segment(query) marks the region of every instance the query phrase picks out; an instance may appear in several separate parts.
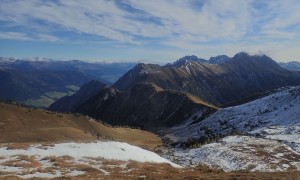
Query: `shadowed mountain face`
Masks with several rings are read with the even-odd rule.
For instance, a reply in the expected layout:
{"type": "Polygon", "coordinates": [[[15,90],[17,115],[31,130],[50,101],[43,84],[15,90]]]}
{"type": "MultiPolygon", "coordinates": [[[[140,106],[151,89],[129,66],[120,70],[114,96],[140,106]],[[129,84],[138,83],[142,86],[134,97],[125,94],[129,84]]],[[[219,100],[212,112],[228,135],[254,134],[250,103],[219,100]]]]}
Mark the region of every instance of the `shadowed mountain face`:
{"type": "Polygon", "coordinates": [[[98,93],[101,90],[105,87],[105,84],[101,82],[94,80],[84,85],[74,94],[70,96],[67,96],[69,95],[63,97],[57,101],[50,105],[48,109],[52,111],[67,112],[74,112],[78,107],[80,105],[87,100],[98,93]]]}
{"type": "Polygon", "coordinates": [[[169,90],[164,90],[153,84],[147,83],[137,83],[129,92],[122,92],[113,88],[107,88],[101,91],[101,92],[84,103],[76,111],[97,118],[114,125],[122,125],[137,126],[146,129],[154,129],[160,127],[169,127],[183,122],[197,111],[201,111],[194,120],[202,118],[214,112],[215,108],[206,104],[192,95],[169,90]]]}
{"type": "Polygon", "coordinates": [[[129,71],[114,84],[113,87],[122,90],[130,90],[137,82],[146,82],[153,83],[165,89],[171,89],[184,92],[188,92],[198,97],[206,102],[208,102],[217,106],[223,106],[246,99],[250,99],[258,94],[283,86],[296,85],[300,84],[300,78],[294,73],[282,68],[274,61],[270,58],[264,55],[262,56],[251,56],[245,53],[239,53],[229,59],[224,56],[211,60],[215,62],[220,61],[222,63],[211,64],[211,63],[193,59],[163,66],[148,64],[139,64],[129,71]]]}

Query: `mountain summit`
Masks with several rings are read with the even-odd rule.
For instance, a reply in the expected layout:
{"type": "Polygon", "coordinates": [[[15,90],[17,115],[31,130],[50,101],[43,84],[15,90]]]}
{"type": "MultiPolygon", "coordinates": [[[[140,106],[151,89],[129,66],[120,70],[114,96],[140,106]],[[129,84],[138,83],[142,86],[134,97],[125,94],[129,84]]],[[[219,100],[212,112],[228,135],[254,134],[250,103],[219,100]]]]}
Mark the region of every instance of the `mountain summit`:
{"type": "Polygon", "coordinates": [[[172,64],[168,64],[171,65],[180,66],[185,64],[190,61],[197,62],[201,62],[199,63],[204,62],[208,62],[204,59],[196,57],[198,56],[192,55],[188,55],[190,56],[185,56],[179,59],[172,64]]]}

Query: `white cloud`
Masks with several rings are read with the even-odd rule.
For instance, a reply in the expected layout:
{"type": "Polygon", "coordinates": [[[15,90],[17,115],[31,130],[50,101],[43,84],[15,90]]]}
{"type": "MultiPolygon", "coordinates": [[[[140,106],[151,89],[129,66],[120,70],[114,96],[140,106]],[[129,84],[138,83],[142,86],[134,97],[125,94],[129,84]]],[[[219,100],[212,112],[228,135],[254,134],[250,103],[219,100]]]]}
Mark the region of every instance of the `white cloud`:
{"type": "Polygon", "coordinates": [[[32,40],[32,38],[26,34],[25,33],[15,32],[0,32],[0,39],[4,39],[17,40],[32,40]]]}
{"type": "Polygon", "coordinates": [[[240,37],[245,31],[247,22],[244,20],[249,16],[248,5],[249,1],[236,1],[232,0],[224,1],[209,1],[205,3],[202,9],[196,10],[192,8],[188,1],[141,1],[131,0],[125,1],[131,6],[144,12],[145,14],[129,12],[120,8],[112,1],[108,1],[104,0],[100,1],[87,0],[67,1],[60,1],[60,3],[48,2],[35,0],[25,1],[15,0],[17,1],[7,1],[2,5],[0,19],[5,20],[13,20],[14,23],[32,27],[36,26],[35,20],[41,20],[45,22],[43,25],[57,25],[60,27],[80,33],[85,33],[99,35],[114,40],[133,43],[140,40],[134,36],[149,37],[156,37],[172,38],[177,35],[184,37],[190,35],[194,36],[197,35],[201,37],[197,40],[216,38],[231,38],[240,37]],[[160,19],[162,24],[157,24],[150,21],[146,21],[136,20],[141,16],[147,16],[160,19]]]}
{"type": "MultiPolygon", "coordinates": [[[[87,34],[107,38],[103,41],[112,41],[124,45],[124,43],[130,44],[145,45],[149,43],[156,43],[157,46],[163,45],[163,46],[179,48],[184,52],[191,52],[208,50],[213,55],[224,50],[229,52],[236,51],[251,49],[255,49],[269,51],[276,55],[280,53],[272,51],[276,43],[282,43],[278,49],[287,52],[289,48],[300,40],[300,1],[296,0],[264,0],[260,1],[252,0],[163,0],[125,0],[121,1],[103,0],[75,0],[69,1],[63,0],[53,1],[31,0],[0,0],[0,21],[5,22],[5,26],[17,28],[6,32],[1,32],[0,38],[25,40],[58,41],[68,38],[63,33],[75,32],[83,37],[87,34]],[[131,7],[132,9],[124,7],[122,9],[119,5],[126,5],[131,7]],[[62,31],[62,35],[57,37],[50,34],[58,34],[62,31]]],[[[77,42],[83,42],[81,37],[77,42]]],[[[294,54],[296,50],[290,52],[294,54]]]]}
{"type": "Polygon", "coordinates": [[[47,34],[41,34],[39,33],[34,35],[30,35],[25,33],[17,32],[1,32],[0,30],[0,39],[18,40],[27,41],[46,41],[57,42],[62,41],[62,40],[55,36],[54,36],[47,34]]]}
{"type": "Polygon", "coordinates": [[[47,34],[37,34],[36,37],[37,40],[42,41],[58,42],[62,41],[62,40],[55,36],[54,36],[47,34]]]}
{"type": "MultiPolygon", "coordinates": [[[[249,5],[249,1],[235,1],[231,0],[223,1],[216,1],[212,0],[205,3],[201,9],[193,9],[188,2],[190,1],[161,1],[155,0],[151,1],[147,1],[129,0],[131,4],[135,7],[148,13],[152,16],[159,18],[162,22],[165,29],[166,29],[172,34],[177,34],[184,37],[184,36],[188,35],[204,37],[208,39],[221,38],[236,38],[242,36],[245,32],[249,19],[250,13],[248,9],[249,5]]],[[[202,38],[199,39],[201,42],[202,38]]]]}

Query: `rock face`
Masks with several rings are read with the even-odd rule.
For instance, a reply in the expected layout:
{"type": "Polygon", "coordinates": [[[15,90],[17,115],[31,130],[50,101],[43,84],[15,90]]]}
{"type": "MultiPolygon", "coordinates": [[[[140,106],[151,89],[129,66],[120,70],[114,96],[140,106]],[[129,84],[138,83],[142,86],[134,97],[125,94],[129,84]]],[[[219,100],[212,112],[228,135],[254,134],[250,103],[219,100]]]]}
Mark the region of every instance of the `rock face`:
{"type": "Polygon", "coordinates": [[[127,92],[122,92],[113,88],[106,88],[96,95],[81,105],[76,111],[96,118],[100,118],[101,120],[114,125],[122,125],[137,126],[146,129],[153,129],[161,127],[169,127],[181,123],[193,114],[200,111],[199,116],[194,119],[204,118],[206,116],[214,112],[215,108],[205,103],[199,99],[189,94],[168,90],[164,90],[154,84],[148,83],[137,83],[127,92]]]}
{"type": "Polygon", "coordinates": [[[73,112],[84,102],[90,98],[95,95],[101,90],[105,87],[105,84],[99,81],[93,80],[88,83],[84,85],[74,94],[70,96],[65,96],[50,105],[48,109],[52,111],[67,112],[73,112]]]}
{"type": "Polygon", "coordinates": [[[225,57],[221,58],[213,58],[212,60],[219,60],[223,63],[212,64],[208,62],[193,59],[191,60],[183,60],[179,63],[169,64],[165,66],[161,66],[152,64],[139,64],[119,79],[112,87],[122,90],[130,90],[137,82],[146,82],[153,83],[165,89],[170,89],[184,92],[188,92],[211,104],[218,106],[227,106],[235,102],[242,101],[246,99],[250,99],[258,94],[266,92],[283,86],[298,85],[300,84],[300,77],[295,73],[282,68],[274,61],[270,58],[264,55],[259,55],[251,56],[246,53],[239,53],[229,59],[225,57]]]}

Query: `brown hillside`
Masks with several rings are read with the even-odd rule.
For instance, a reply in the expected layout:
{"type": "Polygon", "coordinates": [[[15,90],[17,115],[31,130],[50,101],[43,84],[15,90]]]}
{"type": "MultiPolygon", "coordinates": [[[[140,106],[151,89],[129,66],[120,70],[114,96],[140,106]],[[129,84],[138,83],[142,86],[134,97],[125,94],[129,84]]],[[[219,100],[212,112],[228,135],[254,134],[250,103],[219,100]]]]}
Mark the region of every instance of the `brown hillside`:
{"type": "Polygon", "coordinates": [[[20,143],[51,142],[83,141],[93,141],[99,139],[112,139],[126,142],[149,149],[154,149],[156,146],[161,145],[161,141],[159,137],[151,133],[136,129],[124,128],[116,128],[107,126],[88,117],[80,115],[56,113],[51,112],[39,109],[26,108],[8,104],[0,103],[0,143],[11,143],[16,142],[20,143]]]}
{"type": "Polygon", "coordinates": [[[97,95],[91,98],[80,106],[77,111],[83,114],[86,114],[92,117],[98,118],[110,124],[117,125],[124,125],[137,126],[149,130],[154,130],[157,128],[171,127],[183,123],[189,118],[193,116],[193,121],[199,121],[216,110],[216,107],[206,103],[200,99],[190,94],[180,92],[173,90],[165,90],[152,83],[137,83],[127,92],[122,92],[113,88],[107,88],[98,93],[97,95]],[[196,116],[192,115],[200,114],[196,116]]]}

